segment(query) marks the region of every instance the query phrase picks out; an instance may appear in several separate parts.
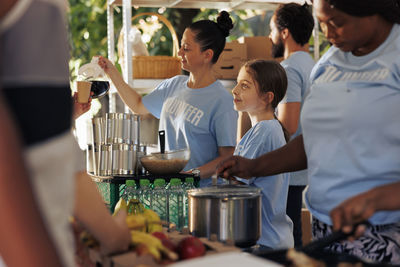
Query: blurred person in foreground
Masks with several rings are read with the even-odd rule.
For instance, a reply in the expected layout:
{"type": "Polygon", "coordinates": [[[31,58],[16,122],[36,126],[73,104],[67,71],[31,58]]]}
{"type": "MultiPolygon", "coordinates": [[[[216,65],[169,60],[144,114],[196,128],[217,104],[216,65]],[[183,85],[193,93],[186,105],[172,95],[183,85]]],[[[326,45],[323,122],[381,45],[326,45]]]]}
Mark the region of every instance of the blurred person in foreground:
{"type": "MultiPolygon", "coordinates": [[[[0,5],[0,119],[2,126],[0,137],[0,202],[2,213],[0,224],[0,254],[6,266],[75,266],[73,241],[71,233],[70,216],[74,215],[100,242],[105,253],[127,249],[130,237],[124,218],[112,219],[94,185],[84,170],[84,159],[70,130],[73,110],[70,86],[68,65],[69,53],[64,1],[32,0],[4,0],[0,5]]],[[[83,107],[78,113],[83,112],[87,107],[83,107]]]]}
{"type": "MultiPolygon", "coordinates": [[[[354,203],[353,197],[365,193],[371,196],[380,187],[398,187],[400,183],[400,120],[398,114],[400,103],[400,0],[385,0],[314,0],[314,7],[324,34],[333,45],[319,61],[312,71],[310,92],[306,97],[301,113],[301,122],[303,134],[290,141],[287,145],[253,160],[233,156],[220,165],[216,171],[225,177],[237,176],[242,177],[263,176],[308,168],[309,186],[306,196],[306,203],[313,216],[313,238],[318,239],[332,233],[334,217],[330,217],[332,211],[346,199],[354,203]]],[[[382,205],[384,210],[375,212],[369,219],[370,224],[365,230],[362,236],[354,240],[331,244],[327,249],[357,256],[361,258],[384,263],[400,264],[400,210],[396,210],[390,205],[382,205]]],[[[336,229],[342,224],[336,224],[336,229]]],[[[369,199],[361,195],[364,200],[369,199]]]]}

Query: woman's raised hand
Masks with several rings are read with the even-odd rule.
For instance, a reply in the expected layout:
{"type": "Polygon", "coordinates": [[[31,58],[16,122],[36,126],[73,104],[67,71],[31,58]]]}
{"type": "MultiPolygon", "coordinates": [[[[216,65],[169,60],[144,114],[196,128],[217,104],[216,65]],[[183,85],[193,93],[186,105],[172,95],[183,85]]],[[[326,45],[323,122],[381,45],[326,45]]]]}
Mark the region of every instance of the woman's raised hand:
{"type": "Polygon", "coordinates": [[[109,75],[111,70],[116,68],[112,62],[108,59],[102,56],[98,56],[98,62],[99,66],[103,69],[106,74],[109,75]]]}

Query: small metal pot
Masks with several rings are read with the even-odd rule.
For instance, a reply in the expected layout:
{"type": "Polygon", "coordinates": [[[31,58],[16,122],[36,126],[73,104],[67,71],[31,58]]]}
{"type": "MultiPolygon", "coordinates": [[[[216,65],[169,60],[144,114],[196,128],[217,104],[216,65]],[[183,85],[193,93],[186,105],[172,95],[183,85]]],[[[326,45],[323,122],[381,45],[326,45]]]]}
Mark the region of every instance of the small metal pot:
{"type": "Polygon", "coordinates": [[[99,164],[98,165],[98,175],[103,176],[110,176],[112,173],[112,156],[111,145],[110,145],[104,144],[106,145],[100,145],[98,155],[99,155],[98,160],[99,164]]]}
{"type": "Polygon", "coordinates": [[[106,139],[105,136],[105,121],[104,119],[100,117],[97,117],[92,119],[92,139],[91,137],[94,146],[98,146],[104,144],[105,144],[106,139]]]}
{"type": "Polygon", "coordinates": [[[188,190],[189,206],[189,230],[194,236],[201,237],[209,237],[214,233],[218,240],[224,242],[230,240],[234,241],[236,246],[241,247],[248,247],[254,245],[260,237],[261,231],[261,192],[260,188],[238,185],[220,185],[211,187],[188,190]]]}
{"type": "Polygon", "coordinates": [[[140,121],[138,115],[123,113],[107,113],[105,121],[106,121],[105,128],[106,138],[106,142],[110,144],[122,144],[120,143],[129,144],[140,144],[140,138],[139,134],[140,128],[140,121]]]}
{"type": "Polygon", "coordinates": [[[88,144],[87,146],[86,155],[86,168],[88,173],[93,174],[94,174],[94,163],[93,156],[94,158],[93,146],[92,144],[88,144]]]}
{"type": "Polygon", "coordinates": [[[121,144],[113,144],[112,146],[111,144],[112,150],[112,175],[128,175],[134,174],[136,167],[136,151],[134,151],[134,147],[133,145],[121,144]]]}

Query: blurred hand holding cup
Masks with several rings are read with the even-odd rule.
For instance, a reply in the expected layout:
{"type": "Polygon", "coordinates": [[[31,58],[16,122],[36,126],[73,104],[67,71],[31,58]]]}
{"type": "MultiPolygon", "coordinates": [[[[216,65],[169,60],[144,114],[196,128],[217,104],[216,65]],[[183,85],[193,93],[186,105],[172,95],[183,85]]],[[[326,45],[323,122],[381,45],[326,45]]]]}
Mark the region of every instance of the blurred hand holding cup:
{"type": "Polygon", "coordinates": [[[87,81],[77,81],[78,100],[78,103],[88,103],[90,94],[91,88],[92,83],[87,81]]]}

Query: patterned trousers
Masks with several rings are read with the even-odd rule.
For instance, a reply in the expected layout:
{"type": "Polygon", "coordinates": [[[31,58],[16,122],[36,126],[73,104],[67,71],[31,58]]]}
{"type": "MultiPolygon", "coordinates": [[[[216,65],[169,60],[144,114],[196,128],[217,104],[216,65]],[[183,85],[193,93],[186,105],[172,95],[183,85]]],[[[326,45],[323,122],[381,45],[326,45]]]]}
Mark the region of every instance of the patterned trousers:
{"type": "MultiPolygon", "coordinates": [[[[372,225],[368,226],[363,235],[356,240],[352,241],[345,240],[345,241],[333,243],[325,249],[340,253],[344,253],[356,256],[367,261],[381,262],[396,265],[400,265],[400,223],[393,223],[395,224],[377,225],[372,225]]],[[[328,235],[332,232],[332,227],[322,222],[315,218],[313,218],[312,227],[313,240],[321,238],[328,235]]]]}

